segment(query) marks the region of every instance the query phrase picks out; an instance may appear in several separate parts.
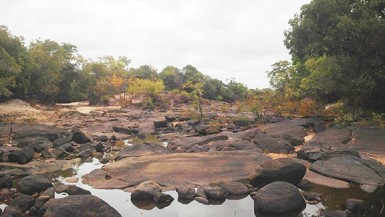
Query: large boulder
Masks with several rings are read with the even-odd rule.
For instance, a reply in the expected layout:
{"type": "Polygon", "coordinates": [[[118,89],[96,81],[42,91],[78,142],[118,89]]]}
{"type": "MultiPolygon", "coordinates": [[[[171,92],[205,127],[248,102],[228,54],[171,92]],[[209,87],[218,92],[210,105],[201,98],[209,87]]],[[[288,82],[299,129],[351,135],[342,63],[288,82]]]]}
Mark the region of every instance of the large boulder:
{"type": "Polygon", "coordinates": [[[28,162],[32,161],[32,160],[34,156],[34,149],[31,147],[28,146],[21,149],[15,150],[10,152],[8,156],[9,163],[10,162],[12,162],[22,164],[28,163],[28,162]]]}
{"type": "Polygon", "coordinates": [[[279,159],[268,161],[262,164],[257,170],[255,176],[251,177],[251,181],[252,185],[260,187],[273,182],[277,181],[281,181],[288,182],[294,185],[297,185],[305,175],[307,168],[302,164],[292,159],[286,158],[279,159]]]}
{"type": "Polygon", "coordinates": [[[75,185],[56,185],[54,189],[56,193],[62,193],[64,192],[68,194],[69,195],[91,195],[91,192],[82,188],[79,187],[75,185]]]}
{"type": "Polygon", "coordinates": [[[230,195],[246,195],[250,193],[250,190],[246,185],[239,182],[226,182],[228,183],[224,183],[222,186],[226,191],[230,195]]]}
{"type": "Polygon", "coordinates": [[[158,193],[161,192],[161,188],[160,185],[152,181],[145,181],[138,185],[132,193],[131,196],[131,200],[153,200],[154,196],[158,193]]]}
{"type": "Polygon", "coordinates": [[[103,217],[107,216],[112,217],[120,217],[121,215],[112,207],[104,201],[95,196],[91,195],[73,195],[58,200],[55,204],[48,208],[43,217],[71,217],[75,216],[90,217],[103,217]]]}
{"type": "Polygon", "coordinates": [[[360,157],[360,153],[356,150],[350,149],[343,148],[345,149],[327,149],[318,147],[310,146],[304,146],[298,151],[297,152],[297,156],[298,158],[306,160],[312,162],[319,160],[327,160],[334,157],[349,155],[360,157]]]}
{"type": "Polygon", "coordinates": [[[74,129],[72,132],[72,137],[71,141],[73,141],[79,144],[83,144],[88,142],[90,141],[84,133],[79,129],[74,129]]]}
{"type": "Polygon", "coordinates": [[[0,189],[7,188],[11,188],[12,186],[12,177],[8,174],[1,174],[0,177],[0,189]]]}
{"type": "Polygon", "coordinates": [[[304,209],[306,205],[304,200],[299,190],[293,185],[286,182],[282,182],[278,181],[280,182],[275,182],[271,183],[262,188],[253,196],[254,202],[254,207],[257,212],[268,213],[275,213],[279,214],[286,213],[294,211],[300,211],[304,209]]]}
{"type": "Polygon", "coordinates": [[[27,176],[19,180],[18,185],[19,191],[24,194],[31,195],[32,195],[35,193],[39,193],[53,186],[51,182],[46,178],[42,176],[38,175],[29,175],[31,176],[27,176]]]}
{"type": "Polygon", "coordinates": [[[188,200],[189,199],[193,199],[195,195],[195,187],[191,185],[192,186],[188,185],[181,185],[183,186],[178,186],[176,189],[179,198],[182,199],[188,200]]]}
{"type": "Polygon", "coordinates": [[[44,137],[38,136],[36,137],[30,137],[22,139],[16,141],[18,147],[20,148],[29,147],[33,148],[35,152],[40,152],[44,149],[47,149],[52,147],[53,146],[51,142],[46,138],[44,137]]]}
{"type": "Polygon", "coordinates": [[[29,137],[43,137],[48,138],[48,140],[52,142],[53,141],[61,137],[67,133],[64,130],[51,126],[39,124],[16,124],[10,125],[4,124],[0,126],[2,127],[0,128],[9,127],[8,133],[11,127],[12,127],[13,138],[16,139],[23,139],[29,137]]]}
{"type": "Polygon", "coordinates": [[[256,135],[254,138],[254,142],[257,146],[258,147],[264,151],[270,153],[291,153],[294,151],[294,147],[287,141],[283,139],[277,138],[275,138],[269,135],[265,134],[259,134],[261,135],[256,135]]]}
{"type": "Polygon", "coordinates": [[[374,185],[381,186],[385,184],[385,167],[374,161],[370,160],[365,160],[355,156],[349,155],[342,156],[331,158],[327,160],[319,160],[315,162],[311,165],[311,170],[326,176],[346,181],[353,182],[366,185],[374,185]]]}
{"type": "Polygon", "coordinates": [[[9,206],[17,208],[21,212],[23,213],[30,209],[34,203],[34,199],[32,196],[28,195],[20,194],[22,195],[19,195],[13,199],[9,206]]]}
{"type": "Polygon", "coordinates": [[[228,193],[225,189],[219,186],[206,186],[205,188],[204,186],[204,191],[208,199],[221,200],[225,200],[228,194],[228,193]]]}

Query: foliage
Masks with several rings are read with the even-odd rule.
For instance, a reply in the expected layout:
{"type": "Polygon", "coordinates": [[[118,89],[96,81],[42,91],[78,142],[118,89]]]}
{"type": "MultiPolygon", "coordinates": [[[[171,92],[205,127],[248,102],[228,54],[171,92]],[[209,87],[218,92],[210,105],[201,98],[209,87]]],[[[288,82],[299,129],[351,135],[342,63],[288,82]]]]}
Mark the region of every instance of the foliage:
{"type": "Polygon", "coordinates": [[[313,97],[324,102],[333,102],[341,100],[348,106],[376,111],[385,111],[385,100],[382,96],[385,91],[385,15],[385,5],[383,0],[362,1],[358,0],[313,0],[312,2],[303,6],[300,14],[291,19],[289,23],[291,27],[285,34],[285,43],[292,56],[292,68],[284,70],[290,77],[271,77],[272,83],[285,85],[299,90],[300,97],[313,97]]]}
{"type": "Polygon", "coordinates": [[[183,76],[179,69],[173,66],[167,66],[159,73],[159,77],[163,82],[165,86],[165,90],[169,90],[167,91],[174,90],[182,90],[183,86],[183,76]]]}
{"type": "Polygon", "coordinates": [[[153,104],[160,92],[164,90],[164,86],[162,81],[158,80],[154,81],[145,79],[132,78],[128,80],[128,87],[126,91],[129,95],[131,104],[134,97],[138,97],[142,96],[146,102],[147,106],[153,107],[153,104]]]}

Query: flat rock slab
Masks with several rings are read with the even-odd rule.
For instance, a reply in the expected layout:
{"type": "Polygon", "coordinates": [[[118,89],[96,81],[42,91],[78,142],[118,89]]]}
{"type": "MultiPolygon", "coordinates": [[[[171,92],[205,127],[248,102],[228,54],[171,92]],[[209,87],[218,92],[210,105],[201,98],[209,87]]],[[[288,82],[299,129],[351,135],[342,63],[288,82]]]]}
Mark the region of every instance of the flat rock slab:
{"type": "Polygon", "coordinates": [[[177,186],[188,184],[205,185],[212,183],[225,182],[229,182],[247,179],[254,174],[259,165],[272,159],[265,154],[256,152],[240,151],[234,151],[232,152],[188,153],[178,153],[125,158],[112,164],[107,165],[101,169],[94,170],[89,174],[83,177],[84,182],[96,188],[103,189],[125,189],[137,185],[141,182],[151,180],[156,182],[163,186],[171,189],[177,186]]]}
{"type": "Polygon", "coordinates": [[[274,137],[280,137],[283,135],[289,135],[295,137],[303,137],[307,136],[307,133],[303,126],[309,125],[307,124],[313,120],[314,119],[307,119],[303,118],[305,119],[299,119],[285,120],[275,123],[269,124],[265,126],[263,126],[263,130],[265,130],[267,134],[268,134],[274,137]]]}
{"type": "Polygon", "coordinates": [[[369,160],[365,160],[355,156],[347,155],[345,156],[336,157],[326,160],[319,160],[312,164],[311,169],[312,170],[323,175],[334,178],[350,182],[369,185],[379,185],[381,186],[385,184],[385,168],[377,162],[369,160]]]}
{"type": "Polygon", "coordinates": [[[336,127],[332,127],[327,129],[323,132],[315,135],[306,145],[315,146],[326,146],[335,147],[342,146],[347,143],[351,140],[351,130],[347,128],[336,127]]]}
{"type": "Polygon", "coordinates": [[[385,157],[385,129],[383,128],[374,127],[370,126],[365,126],[358,128],[354,136],[354,140],[350,143],[349,142],[349,146],[358,150],[361,151],[373,154],[379,155],[385,157]]]}
{"type": "Polygon", "coordinates": [[[346,189],[350,188],[350,186],[348,182],[347,182],[332,178],[321,175],[308,170],[303,178],[314,184],[325,186],[332,188],[342,189],[346,189]]]}

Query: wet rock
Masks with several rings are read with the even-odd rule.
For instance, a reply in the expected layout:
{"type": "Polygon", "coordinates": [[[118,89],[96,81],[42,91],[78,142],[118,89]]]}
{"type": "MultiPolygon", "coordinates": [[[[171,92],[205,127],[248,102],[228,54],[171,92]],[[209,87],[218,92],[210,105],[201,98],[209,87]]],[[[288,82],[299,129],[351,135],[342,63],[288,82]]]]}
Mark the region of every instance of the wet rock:
{"type": "Polygon", "coordinates": [[[30,175],[20,179],[18,183],[19,191],[24,194],[31,195],[35,193],[39,193],[51,187],[52,187],[52,183],[46,178],[42,176],[38,175],[30,175]]]}
{"type": "Polygon", "coordinates": [[[377,162],[370,160],[365,160],[355,156],[347,155],[345,156],[336,157],[326,160],[319,160],[312,164],[311,169],[312,170],[323,175],[334,178],[357,183],[361,184],[376,185],[384,185],[385,181],[385,168],[377,162]]]}
{"type": "Polygon", "coordinates": [[[153,198],[154,202],[158,204],[170,204],[174,199],[173,197],[167,194],[161,193],[163,192],[159,192],[155,194],[153,198]]]}
{"type": "Polygon", "coordinates": [[[300,211],[304,209],[306,205],[304,200],[301,194],[297,188],[293,185],[289,183],[285,182],[274,182],[269,184],[262,188],[257,192],[253,198],[254,200],[254,207],[256,211],[264,213],[287,213],[293,211],[300,211]]]}
{"type": "Polygon", "coordinates": [[[91,195],[72,195],[61,199],[58,199],[56,203],[47,209],[46,214],[45,212],[44,217],[70,217],[74,216],[91,217],[103,217],[107,216],[112,217],[118,217],[122,216],[113,208],[104,201],[95,196],[91,195]]]}
{"type": "Polygon", "coordinates": [[[187,199],[185,200],[192,199],[193,199],[195,195],[195,187],[191,185],[192,186],[186,185],[182,185],[184,186],[180,186],[176,188],[176,190],[178,194],[178,198],[183,199],[187,199]]]}
{"type": "Polygon", "coordinates": [[[5,188],[11,188],[13,183],[12,182],[12,177],[8,174],[3,174],[1,175],[0,176],[0,189],[5,188]]]}
{"type": "Polygon", "coordinates": [[[208,199],[204,197],[198,197],[200,196],[193,198],[198,202],[202,204],[207,205],[209,204],[209,200],[208,199]]]}
{"type": "Polygon", "coordinates": [[[251,181],[252,185],[259,187],[263,186],[270,183],[277,181],[281,181],[288,182],[294,185],[297,185],[305,175],[307,168],[302,164],[297,162],[292,159],[287,158],[275,159],[277,160],[268,161],[261,165],[261,166],[256,172],[255,176],[251,177],[251,181]]]}
{"type": "Polygon", "coordinates": [[[18,150],[11,151],[8,156],[9,162],[13,162],[21,164],[24,164],[29,162],[32,161],[32,160],[34,156],[34,152],[33,148],[28,146],[18,150]]]}
{"type": "Polygon", "coordinates": [[[90,142],[90,141],[84,133],[79,129],[74,129],[72,132],[72,137],[71,141],[73,141],[77,143],[78,144],[83,144],[89,142],[90,142]]]}
{"type": "Polygon", "coordinates": [[[29,195],[21,194],[13,199],[9,205],[9,206],[17,208],[19,211],[23,213],[30,209],[34,203],[34,199],[33,197],[29,195]]]}
{"type": "Polygon", "coordinates": [[[167,121],[154,121],[154,126],[156,129],[161,128],[167,128],[168,127],[168,123],[170,122],[167,121]]]}
{"type": "Polygon", "coordinates": [[[356,199],[352,198],[348,199],[347,199],[346,203],[347,209],[353,213],[360,214],[361,212],[361,214],[367,211],[368,209],[368,208],[363,200],[356,199]]]}
{"type": "Polygon", "coordinates": [[[145,200],[147,199],[151,200],[154,198],[157,193],[161,192],[161,187],[156,183],[152,181],[145,181],[147,182],[142,182],[139,186],[135,188],[131,195],[131,200],[145,200]]]}
{"type": "Polygon", "coordinates": [[[86,190],[75,185],[58,185],[54,187],[55,192],[60,194],[61,193],[67,193],[69,195],[90,195],[91,193],[90,191],[86,190]]]}
{"type": "Polygon", "coordinates": [[[290,153],[294,151],[294,147],[288,142],[285,140],[281,139],[277,139],[270,136],[266,134],[259,134],[261,135],[256,135],[254,138],[254,142],[257,146],[258,147],[264,151],[270,153],[290,153]]]}
{"type": "Polygon", "coordinates": [[[228,183],[224,183],[222,186],[229,195],[245,195],[250,193],[250,192],[249,188],[245,185],[239,182],[226,182],[228,183]]]}
{"type": "Polygon", "coordinates": [[[208,199],[221,200],[226,199],[228,192],[223,188],[219,186],[206,186],[205,188],[204,186],[204,191],[208,199]]]}

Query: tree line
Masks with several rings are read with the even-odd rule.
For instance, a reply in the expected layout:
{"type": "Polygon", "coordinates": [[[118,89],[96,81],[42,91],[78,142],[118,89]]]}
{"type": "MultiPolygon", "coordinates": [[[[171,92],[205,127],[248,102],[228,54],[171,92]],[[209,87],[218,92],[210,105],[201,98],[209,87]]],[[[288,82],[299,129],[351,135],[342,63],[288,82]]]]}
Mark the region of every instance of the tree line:
{"type": "Polygon", "coordinates": [[[291,53],[291,61],[279,61],[273,65],[273,70],[269,72],[270,82],[279,94],[287,99],[302,99],[308,97],[315,99],[319,103],[324,104],[339,102],[343,104],[345,108],[355,111],[362,111],[385,112],[385,2],[381,0],[314,0],[302,6],[300,14],[295,15],[289,22],[291,28],[286,31],[284,43],[291,53]]]}
{"type": "Polygon", "coordinates": [[[110,97],[121,94],[129,100],[136,95],[143,95],[153,98],[162,91],[171,91],[189,94],[198,93],[207,99],[220,100],[227,102],[232,102],[245,98],[249,90],[244,84],[231,80],[226,83],[203,74],[192,65],[188,65],[180,69],[173,66],[168,66],[158,73],[157,69],[149,65],[143,65],[137,68],[129,67],[131,60],[123,56],[116,57],[104,56],[96,60],[86,59],[78,53],[76,46],[66,43],[60,43],[50,40],[36,40],[26,46],[22,37],[12,35],[6,26],[0,26],[0,100],[6,100],[12,98],[35,100],[46,103],[69,102],[88,100],[93,104],[107,102],[110,97]]]}

